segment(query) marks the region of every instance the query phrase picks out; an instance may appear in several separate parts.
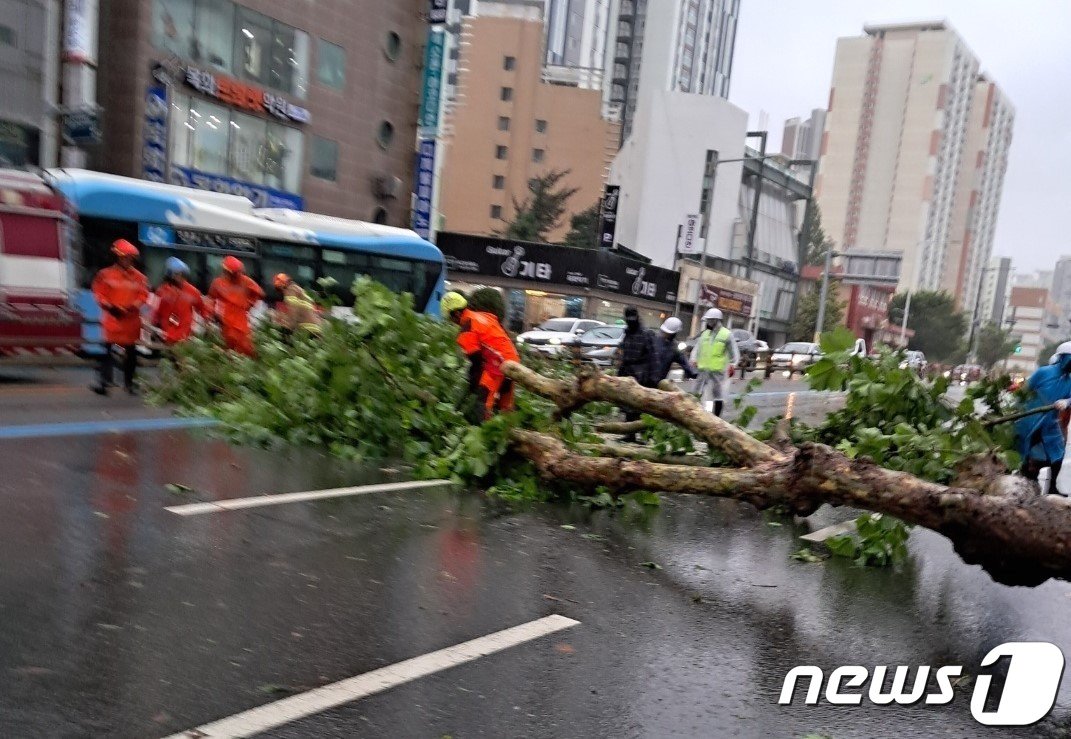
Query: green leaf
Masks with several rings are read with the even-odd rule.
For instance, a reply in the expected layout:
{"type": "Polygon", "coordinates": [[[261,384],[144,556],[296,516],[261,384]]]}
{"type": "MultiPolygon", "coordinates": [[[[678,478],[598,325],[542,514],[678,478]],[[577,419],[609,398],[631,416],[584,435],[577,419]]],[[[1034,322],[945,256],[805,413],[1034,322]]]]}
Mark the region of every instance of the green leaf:
{"type": "Polygon", "coordinates": [[[824,354],[830,354],[848,351],[854,347],[856,340],[855,334],[849,329],[843,326],[838,326],[831,331],[823,332],[820,338],[820,345],[821,349],[824,354]]]}

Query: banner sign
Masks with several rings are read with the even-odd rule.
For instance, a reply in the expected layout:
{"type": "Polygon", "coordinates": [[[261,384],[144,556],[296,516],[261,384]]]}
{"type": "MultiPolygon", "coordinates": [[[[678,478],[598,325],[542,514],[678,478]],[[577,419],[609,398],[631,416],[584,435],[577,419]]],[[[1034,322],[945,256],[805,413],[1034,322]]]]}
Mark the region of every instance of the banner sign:
{"type": "Polygon", "coordinates": [[[97,60],[94,51],[95,42],[96,0],[65,0],[64,6],[65,28],[64,26],[62,57],[64,62],[95,64],[97,60]]]}
{"type": "Polygon", "coordinates": [[[146,96],[144,131],[144,142],[142,158],[142,177],[147,180],[165,184],[168,180],[167,174],[168,126],[169,116],[168,89],[163,85],[156,84],[149,87],[146,96]]]}
{"type": "Polygon", "coordinates": [[[605,248],[615,248],[616,223],[620,194],[620,185],[606,185],[600,208],[599,246],[605,248]]]}
{"type": "Polygon", "coordinates": [[[303,198],[296,194],[238,180],[221,175],[209,174],[190,168],[175,165],[171,167],[171,184],[203,190],[243,196],[252,201],[255,207],[272,208],[286,208],[294,210],[303,210],[303,198]]]}
{"type": "Polygon", "coordinates": [[[185,82],[192,88],[231,106],[259,113],[266,112],[280,119],[303,123],[307,123],[312,119],[308,110],[288,102],[285,98],[240,81],[191,66],[186,68],[185,82]]]}
{"type": "Polygon", "coordinates": [[[622,257],[605,249],[594,250],[452,233],[439,233],[436,244],[444,254],[449,271],[492,277],[516,279],[583,289],[595,289],[665,303],[675,303],[680,273],[622,257]]]}
{"type": "Polygon", "coordinates": [[[448,0],[429,0],[428,22],[431,24],[442,24],[447,22],[448,8],[448,0]]]}
{"type": "Polygon", "coordinates": [[[101,132],[98,111],[94,108],[86,108],[63,113],[61,118],[62,134],[64,142],[78,146],[87,146],[99,144],[101,139],[101,132]]]}
{"type": "Polygon", "coordinates": [[[751,316],[754,297],[749,294],[720,288],[708,284],[700,285],[699,306],[713,307],[742,316],[751,316]]]}
{"type": "Polygon", "coordinates": [[[258,241],[254,238],[236,235],[206,232],[160,224],[139,223],[139,239],[144,245],[162,247],[178,247],[195,250],[222,251],[244,254],[256,254],[258,250],[258,241]]]}
{"type": "Polygon", "coordinates": [[[682,230],[681,241],[678,252],[684,254],[694,254],[702,252],[702,248],[699,242],[699,228],[700,216],[696,214],[691,214],[686,216],[685,223],[682,230]]]}
{"type": "Polygon", "coordinates": [[[437,132],[439,124],[440,99],[445,51],[445,33],[440,30],[432,28],[429,32],[425,50],[423,74],[422,78],[420,111],[418,120],[420,127],[432,133],[437,132]]]}
{"type": "Polygon", "coordinates": [[[412,219],[412,229],[424,239],[428,239],[430,235],[433,206],[433,189],[436,151],[436,143],[434,139],[424,139],[420,141],[417,164],[415,203],[412,219]]]}

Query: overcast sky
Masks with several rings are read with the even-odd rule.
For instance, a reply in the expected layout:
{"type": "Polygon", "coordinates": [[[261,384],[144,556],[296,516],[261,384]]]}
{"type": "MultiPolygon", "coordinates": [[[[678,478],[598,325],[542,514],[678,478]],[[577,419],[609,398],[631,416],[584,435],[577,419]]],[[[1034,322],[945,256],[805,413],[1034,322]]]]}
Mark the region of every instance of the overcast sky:
{"type": "Polygon", "coordinates": [[[1071,2],[1060,0],[742,0],[731,86],[730,100],[749,112],[751,127],[759,126],[759,111],[766,111],[774,150],[779,150],[783,120],[796,116],[806,117],[813,108],[827,105],[836,37],[861,35],[864,23],[946,18],[980,59],[981,67],[1005,91],[1017,111],[993,253],[1012,257],[1017,272],[1051,269],[1059,255],[1071,253],[1071,2]]]}

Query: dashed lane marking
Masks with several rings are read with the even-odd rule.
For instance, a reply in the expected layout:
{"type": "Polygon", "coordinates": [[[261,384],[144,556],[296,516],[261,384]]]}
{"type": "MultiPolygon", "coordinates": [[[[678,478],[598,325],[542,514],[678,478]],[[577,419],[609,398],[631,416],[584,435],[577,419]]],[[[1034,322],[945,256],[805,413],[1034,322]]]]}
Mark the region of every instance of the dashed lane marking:
{"type": "Polygon", "coordinates": [[[180,516],[189,516],[308,501],[342,497],[453,485],[450,480],[433,480],[387,483],[312,491],[262,495],[244,498],[229,499],[207,502],[169,506],[164,509],[180,516]]]}
{"type": "Polygon", "coordinates": [[[213,739],[251,736],[324,711],[475,660],[577,625],[578,621],[556,614],[401,662],[277,701],[173,735],[166,739],[213,739]]]}

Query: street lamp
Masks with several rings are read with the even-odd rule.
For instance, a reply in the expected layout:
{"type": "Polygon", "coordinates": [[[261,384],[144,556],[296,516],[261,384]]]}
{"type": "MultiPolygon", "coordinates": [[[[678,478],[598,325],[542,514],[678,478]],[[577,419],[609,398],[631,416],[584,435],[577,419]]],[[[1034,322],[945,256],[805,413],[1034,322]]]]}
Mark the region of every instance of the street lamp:
{"type": "Polygon", "coordinates": [[[831,268],[832,259],[841,255],[841,253],[836,252],[832,249],[828,249],[825,256],[825,263],[823,275],[814,339],[815,344],[819,342],[824,325],[829,279],[829,275],[831,268]]]}
{"type": "Polygon", "coordinates": [[[977,343],[980,333],[979,329],[980,325],[979,312],[982,293],[982,289],[986,274],[998,268],[991,265],[982,269],[979,275],[976,293],[976,299],[972,313],[969,340],[968,343],[969,351],[968,360],[973,364],[977,357],[977,343]]]}

